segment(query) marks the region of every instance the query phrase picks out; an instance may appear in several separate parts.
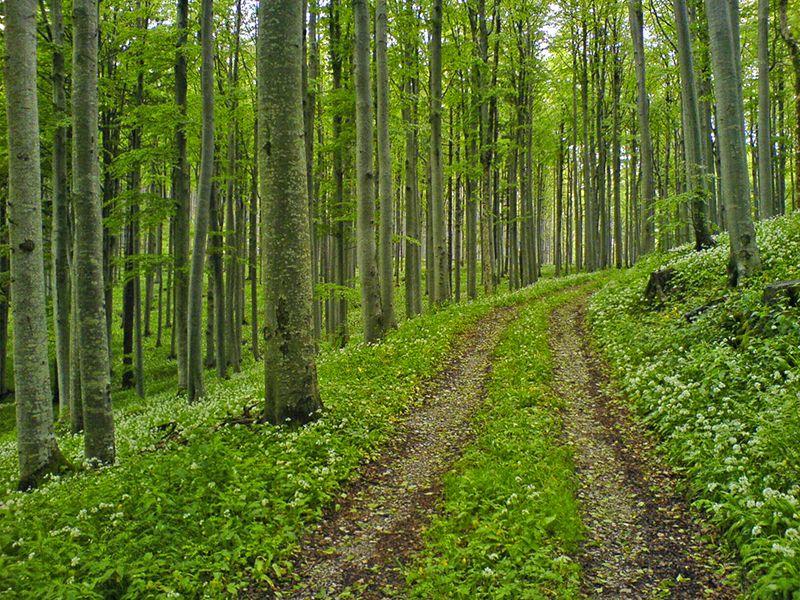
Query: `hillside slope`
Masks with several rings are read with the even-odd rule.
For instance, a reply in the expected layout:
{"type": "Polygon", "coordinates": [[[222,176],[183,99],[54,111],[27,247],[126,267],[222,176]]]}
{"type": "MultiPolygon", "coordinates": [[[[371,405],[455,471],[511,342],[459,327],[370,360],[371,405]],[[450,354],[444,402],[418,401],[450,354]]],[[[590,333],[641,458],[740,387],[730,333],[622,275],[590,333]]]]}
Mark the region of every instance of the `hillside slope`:
{"type": "Polygon", "coordinates": [[[596,340],[612,367],[615,382],[660,436],[669,460],[685,474],[691,496],[719,527],[725,539],[740,556],[750,593],[754,598],[795,597],[800,589],[800,345],[800,309],[786,297],[771,305],[761,301],[766,284],[800,278],[800,219],[796,215],[761,223],[758,232],[764,271],[740,290],[725,289],[725,271],[728,249],[726,238],[715,249],[698,254],[686,247],[649,257],[633,268],[622,273],[593,298],[589,312],[596,340]],[[671,266],[675,274],[663,302],[647,302],[642,296],[652,271],[671,266]]]}

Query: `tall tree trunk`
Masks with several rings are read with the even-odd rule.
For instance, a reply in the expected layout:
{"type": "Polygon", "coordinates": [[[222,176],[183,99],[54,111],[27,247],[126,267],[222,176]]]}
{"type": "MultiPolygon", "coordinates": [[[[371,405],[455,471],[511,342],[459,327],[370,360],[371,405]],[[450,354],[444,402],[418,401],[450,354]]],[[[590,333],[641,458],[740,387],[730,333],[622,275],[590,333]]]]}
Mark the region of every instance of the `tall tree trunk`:
{"type": "Polygon", "coordinates": [[[758,116],[758,170],[760,183],[759,192],[759,211],[762,218],[772,217],[775,213],[772,197],[772,162],[773,156],[771,135],[769,65],[769,24],[770,0],[758,0],[758,67],[759,89],[758,116]]]}
{"type": "MultiPolygon", "coordinates": [[[[225,286],[223,260],[223,233],[221,229],[222,217],[222,208],[219,204],[216,184],[212,183],[209,206],[209,231],[208,254],[214,309],[210,314],[214,321],[214,352],[217,374],[220,379],[225,379],[228,375],[228,343],[233,340],[227,331],[233,328],[232,318],[227,309],[228,300],[225,286]]],[[[234,299],[231,293],[230,300],[234,299]]]]}
{"type": "Polygon", "coordinates": [[[45,295],[40,187],[39,128],[37,95],[36,46],[36,2],[32,0],[16,0],[5,5],[6,92],[9,154],[9,208],[12,290],[11,309],[13,321],[13,353],[16,396],[17,443],[20,473],[20,487],[25,490],[35,486],[44,475],[59,471],[65,464],[54,435],[48,356],[48,334],[45,295]]]}
{"type": "Polygon", "coordinates": [[[67,111],[65,88],[64,27],[61,0],[50,0],[50,8],[53,55],[52,77],[54,114],[57,124],[54,131],[52,158],[52,228],[51,251],[53,263],[53,311],[56,352],[57,382],[59,405],[59,418],[65,418],[69,411],[70,401],[69,371],[70,355],[70,326],[71,304],[69,255],[70,241],[67,178],[67,111]]]}
{"type": "Polygon", "coordinates": [[[254,130],[253,163],[251,177],[251,192],[249,214],[248,274],[250,285],[251,309],[251,343],[253,355],[256,361],[260,360],[258,316],[258,278],[257,273],[258,251],[258,227],[259,213],[258,174],[259,144],[258,139],[259,119],[257,115],[254,130]]]}
{"type": "Polygon", "coordinates": [[[760,257],[750,210],[750,188],[748,176],[744,122],[738,22],[739,13],[737,0],[705,0],[707,10],[716,96],[723,197],[730,236],[730,258],[728,268],[729,285],[734,286],[741,285],[745,279],[760,269],[760,257]]]}
{"type": "Polygon", "coordinates": [[[373,148],[373,116],[370,77],[370,42],[369,9],[366,0],[354,0],[353,9],[355,24],[355,42],[354,61],[355,65],[357,170],[357,258],[361,284],[361,291],[364,339],[369,343],[377,341],[384,336],[385,326],[382,311],[380,291],[380,277],[376,260],[374,210],[375,198],[373,148]]]}
{"type": "Polygon", "coordinates": [[[379,263],[381,294],[381,303],[384,326],[390,328],[395,326],[392,269],[392,220],[393,216],[392,205],[392,179],[389,125],[389,79],[387,49],[387,15],[386,0],[377,0],[375,13],[376,63],[378,167],[378,191],[380,212],[379,231],[379,263]]]}
{"type": "Polygon", "coordinates": [[[795,199],[794,209],[796,210],[800,201],[800,42],[791,29],[788,20],[788,0],[779,0],[780,20],[780,28],[781,34],[789,49],[794,76],[795,125],[794,148],[794,172],[795,180],[793,188],[793,195],[795,199]]]}
{"type": "Polygon", "coordinates": [[[266,401],[265,415],[273,423],[295,422],[304,423],[317,417],[321,408],[314,357],[315,351],[312,315],[311,263],[308,198],[302,102],[302,0],[275,0],[260,5],[259,58],[259,74],[270,82],[266,94],[259,97],[259,112],[267,117],[266,122],[269,132],[269,160],[262,164],[262,189],[265,200],[266,248],[266,332],[265,347],[266,401]]]}
{"type": "Polygon", "coordinates": [[[428,267],[433,269],[432,281],[433,285],[431,300],[436,305],[450,300],[450,280],[446,233],[446,225],[444,213],[442,145],[441,133],[442,125],[442,70],[441,57],[442,35],[442,0],[436,0],[432,3],[430,50],[430,118],[431,138],[430,143],[431,203],[429,210],[431,215],[433,264],[428,267]]]}
{"type": "Polygon", "coordinates": [[[589,271],[595,270],[592,219],[594,204],[594,191],[592,187],[592,166],[593,162],[589,136],[590,123],[589,102],[589,81],[588,32],[584,21],[582,28],[581,94],[582,114],[582,132],[584,207],[583,235],[584,267],[589,271]]]}
{"type": "MultiPolygon", "coordinates": [[[[175,96],[179,117],[175,132],[175,140],[177,161],[173,168],[172,179],[172,195],[175,206],[174,229],[174,319],[173,328],[178,369],[178,390],[185,390],[188,386],[188,339],[189,277],[190,195],[190,174],[187,153],[186,129],[187,123],[187,61],[185,53],[188,25],[188,0],[177,0],[177,19],[178,37],[174,70],[175,74],[175,96]]],[[[198,320],[197,327],[201,327],[198,320]]]]}
{"type": "MultiPolygon", "coordinates": [[[[163,259],[162,261],[163,251],[163,221],[157,225],[156,242],[156,254],[158,262],[155,273],[156,279],[158,285],[157,294],[157,325],[155,347],[161,347],[162,343],[163,325],[164,309],[163,302],[164,282],[163,259]]],[[[162,191],[162,199],[163,197],[163,189],[162,191]]]]}
{"type": "MultiPolygon", "coordinates": [[[[402,114],[405,126],[405,281],[405,297],[407,318],[422,313],[421,279],[421,232],[417,159],[419,151],[417,133],[418,95],[418,80],[416,76],[417,64],[417,32],[415,27],[408,36],[408,40],[405,45],[405,60],[403,72],[404,100],[402,107],[402,114]]],[[[413,1],[407,0],[407,11],[410,17],[409,23],[413,23],[413,1]]]]}
{"type": "Polygon", "coordinates": [[[642,244],[644,252],[651,252],[655,247],[654,222],[654,178],[652,140],[650,133],[649,99],[646,87],[646,73],[644,49],[642,4],[640,0],[628,0],[630,25],[633,42],[635,70],[637,86],[637,111],[639,128],[641,167],[642,191],[641,198],[644,206],[644,227],[642,244]]]}
{"type": "MultiPolygon", "coordinates": [[[[509,264],[508,269],[510,290],[520,289],[521,283],[520,276],[518,222],[518,158],[521,153],[520,133],[518,130],[509,143],[510,148],[507,168],[508,218],[508,250],[509,264]]],[[[516,110],[518,115],[522,109],[517,103],[516,110]]],[[[518,91],[517,100],[521,97],[518,91]]],[[[519,116],[517,116],[517,124],[519,121],[519,116]]]]}
{"type": "MultiPolygon", "coordinates": [[[[349,336],[347,317],[348,308],[347,297],[343,292],[349,280],[348,269],[347,225],[346,220],[348,212],[344,196],[344,171],[342,141],[342,113],[338,110],[333,110],[333,137],[334,145],[332,162],[334,182],[334,205],[335,223],[333,241],[333,260],[334,282],[338,289],[332,298],[333,312],[333,337],[332,342],[335,347],[343,347],[347,343],[349,336]]],[[[329,6],[330,52],[333,91],[336,93],[342,89],[342,63],[340,9],[338,0],[330,0],[329,6]]]]}
{"type": "Polygon", "coordinates": [[[556,182],[555,223],[555,230],[553,239],[554,251],[555,275],[560,277],[562,273],[562,224],[563,180],[564,158],[564,143],[563,139],[564,129],[564,125],[562,121],[559,128],[559,142],[558,151],[556,159],[556,182]]]}
{"type": "MultiPolygon", "coordinates": [[[[134,154],[132,169],[129,178],[129,190],[130,198],[126,228],[125,263],[125,281],[123,297],[123,367],[122,382],[123,388],[135,387],[140,398],[144,396],[143,384],[141,311],[140,270],[137,259],[140,253],[139,205],[141,190],[141,165],[140,158],[134,154]]],[[[135,107],[140,108],[143,102],[143,73],[144,67],[140,57],[138,63],[138,72],[134,95],[135,107]]],[[[142,126],[137,122],[132,129],[130,137],[130,149],[135,154],[141,149],[142,126]]],[[[139,17],[137,27],[140,31],[145,32],[147,28],[145,20],[139,17]]],[[[141,10],[141,5],[137,2],[137,7],[141,10]]]]}
{"type": "MultiPolygon", "coordinates": [[[[228,77],[228,93],[232,96],[228,102],[229,116],[227,143],[227,155],[225,207],[225,287],[224,314],[226,326],[225,347],[227,361],[234,372],[240,372],[240,352],[238,332],[241,321],[241,315],[237,309],[240,284],[239,277],[239,267],[240,261],[235,209],[238,203],[236,197],[237,129],[238,85],[240,34],[242,15],[241,0],[236,0],[233,51],[228,77]]],[[[220,210],[220,222],[222,213],[220,210]]]]}
{"type": "Polygon", "coordinates": [[[319,8],[316,0],[312,0],[308,17],[308,80],[306,90],[304,113],[305,135],[305,144],[307,167],[307,184],[309,200],[309,211],[312,269],[312,290],[314,294],[313,311],[314,334],[315,339],[319,339],[321,332],[322,308],[320,300],[317,296],[316,289],[319,278],[321,250],[317,225],[319,207],[318,180],[318,168],[315,168],[315,152],[314,137],[316,128],[317,95],[319,87],[319,75],[320,71],[319,56],[319,44],[317,34],[317,19],[319,8]]]}
{"type": "MultiPolygon", "coordinates": [[[[70,421],[71,433],[76,434],[82,432],[84,428],[83,410],[80,369],[80,342],[78,334],[79,328],[78,303],[78,294],[77,285],[71,285],[71,330],[77,334],[70,338],[70,354],[71,358],[69,378],[70,384],[70,421]]],[[[72,282],[77,282],[75,259],[77,255],[77,239],[73,235],[72,252],[73,260],[69,268],[72,282]]],[[[73,196],[73,214],[77,205],[73,196]]]]}
{"type": "Polygon", "coordinates": [[[103,243],[102,208],[98,192],[98,160],[97,151],[98,117],[97,47],[98,29],[96,0],[77,0],[73,5],[73,88],[72,101],[73,123],[73,194],[75,210],[75,278],[78,325],[80,374],[85,436],[85,456],[91,461],[111,464],[115,459],[114,425],[110,393],[110,378],[105,306],[103,299],[103,243]]]}
{"type": "Polygon", "coordinates": [[[486,294],[492,293],[494,289],[494,263],[492,233],[491,163],[492,159],[491,144],[491,129],[489,121],[489,103],[486,92],[486,84],[488,64],[488,30],[485,6],[485,0],[477,0],[477,11],[471,12],[470,16],[473,35],[479,55],[479,63],[475,68],[477,73],[475,90],[478,95],[480,134],[480,156],[482,168],[480,202],[480,238],[482,283],[486,294]]]}
{"type": "Polygon", "coordinates": [[[187,388],[189,402],[202,398],[205,394],[203,374],[202,349],[202,305],[203,283],[210,211],[214,162],[214,49],[213,26],[213,0],[202,0],[201,35],[201,54],[202,58],[201,73],[202,115],[201,159],[199,185],[195,223],[194,241],[189,286],[189,304],[187,329],[188,339],[188,371],[187,388]]]}
{"type": "Polygon", "coordinates": [[[612,111],[613,130],[612,135],[612,177],[614,222],[614,264],[617,269],[621,269],[623,265],[623,235],[621,203],[621,183],[620,179],[621,163],[621,153],[620,130],[621,126],[620,105],[622,90],[622,61],[619,54],[620,48],[616,43],[613,52],[613,69],[612,94],[613,98],[612,111]]]}
{"type": "Polygon", "coordinates": [[[10,392],[7,381],[8,337],[10,289],[10,251],[8,243],[7,199],[0,199],[0,243],[6,247],[0,253],[0,399],[4,399],[10,392]]]}
{"type": "Polygon", "coordinates": [[[691,215],[694,234],[695,249],[700,250],[711,247],[714,243],[711,237],[707,221],[707,191],[705,167],[703,158],[702,135],[695,77],[694,62],[687,9],[685,0],[673,0],[673,5],[678,41],[678,56],[680,68],[681,93],[683,120],[685,166],[687,187],[691,197],[691,215]]]}

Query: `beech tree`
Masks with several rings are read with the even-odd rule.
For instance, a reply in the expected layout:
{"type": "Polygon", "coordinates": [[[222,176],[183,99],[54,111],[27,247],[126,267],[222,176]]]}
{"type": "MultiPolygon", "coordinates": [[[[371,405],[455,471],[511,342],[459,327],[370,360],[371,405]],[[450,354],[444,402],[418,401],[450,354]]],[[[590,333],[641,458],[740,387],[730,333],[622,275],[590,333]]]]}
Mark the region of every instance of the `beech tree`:
{"type": "Polygon", "coordinates": [[[44,475],[59,472],[66,464],[55,440],[47,350],[47,321],[44,288],[42,221],[40,190],[40,160],[38,102],[36,64],[36,2],[29,0],[14,0],[5,6],[5,70],[9,155],[9,205],[11,265],[14,370],[15,380],[17,443],[20,472],[20,488],[25,489],[36,486],[44,475]]]}
{"type": "Polygon", "coordinates": [[[202,123],[200,176],[195,221],[194,241],[189,284],[188,306],[187,390],[189,402],[202,398],[205,394],[202,353],[202,337],[201,333],[203,284],[207,241],[210,217],[214,162],[214,71],[213,0],[201,0],[201,42],[202,46],[201,61],[202,123]]]}
{"type": "Polygon", "coordinates": [[[730,256],[728,268],[728,278],[731,286],[741,285],[745,278],[754,274],[760,267],[760,258],[750,208],[750,183],[748,177],[742,92],[742,76],[740,59],[739,16],[738,3],[725,0],[706,0],[706,7],[712,56],[716,99],[721,169],[722,196],[725,203],[728,227],[730,234],[730,256]]]}
{"type": "Polygon", "coordinates": [[[78,345],[80,369],[80,388],[83,416],[85,454],[88,459],[110,464],[115,460],[114,426],[110,392],[108,339],[103,289],[103,241],[102,208],[99,192],[97,141],[98,126],[97,43],[97,4],[95,0],[78,0],[73,3],[73,83],[72,102],[73,124],[73,194],[75,218],[75,277],[78,345]]]}
{"type": "Polygon", "coordinates": [[[377,263],[375,237],[375,189],[373,141],[373,119],[370,68],[370,42],[369,11],[365,0],[353,0],[353,12],[355,23],[354,68],[356,103],[356,133],[357,155],[356,161],[357,219],[357,256],[361,287],[361,299],[365,342],[374,342],[383,337],[386,325],[382,311],[380,288],[380,278],[377,263]]]}
{"type": "Polygon", "coordinates": [[[267,269],[265,275],[266,306],[265,343],[266,402],[265,415],[270,422],[278,424],[288,421],[304,423],[317,417],[321,407],[316,372],[312,314],[311,259],[306,162],[302,102],[302,52],[303,4],[301,0],[276,0],[260,6],[259,72],[272,83],[259,98],[260,114],[266,117],[265,124],[269,132],[268,156],[261,156],[261,187],[265,203],[266,253],[267,269]]]}
{"type": "Polygon", "coordinates": [[[650,130],[650,102],[646,85],[646,71],[644,51],[643,20],[641,0],[629,0],[629,20],[633,43],[637,93],[637,110],[639,133],[639,155],[641,160],[642,198],[645,207],[644,216],[642,245],[645,252],[653,250],[655,245],[654,226],[654,213],[653,209],[654,195],[653,154],[650,130]]]}
{"type": "Polygon", "coordinates": [[[379,261],[382,319],[386,328],[395,327],[394,307],[393,260],[393,221],[392,168],[389,126],[389,78],[387,48],[387,9],[385,0],[377,0],[375,14],[377,113],[378,169],[378,189],[380,213],[379,228],[379,261]]]}

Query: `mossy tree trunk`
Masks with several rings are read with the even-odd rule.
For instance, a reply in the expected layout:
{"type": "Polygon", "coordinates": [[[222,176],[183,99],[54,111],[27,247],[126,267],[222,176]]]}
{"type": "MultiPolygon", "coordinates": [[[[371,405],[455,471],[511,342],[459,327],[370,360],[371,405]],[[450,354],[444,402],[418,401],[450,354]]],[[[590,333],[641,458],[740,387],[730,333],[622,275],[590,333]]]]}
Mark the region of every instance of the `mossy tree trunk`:
{"type": "Polygon", "coordinates": [[[13,351],[16,399],[17,442],[20,471],[20,487],[26,489],[35,485],[41,476],[58,470],[64,462],[54,435],[48,356],[48,339],[43,258],[42,221],[40,190],[40,161],[36,58],[37,38],[36,21],[37,5],[34,0],[14,0],[5,5],[5,44],[6,90],[9,154],[9,208],[12,292],[11,307],[13,322],[13,351]]]}
{"type": "Polygon", "coordinates": [[[744,279],[760,269],[760,260],[750,208],[750,189],[745,138],[738,20],[739,20],[738,0],[705,0],[708,22],[717,110],[719,148],[721,163],[722,197],[726,207],[726,216],[730,238],[730,255],[728,267],[729,285],[734,286],[742,284],[744,279]]]}
{"type": "Polygon", "coordinates": [[[370,45],[369,8],[366,0],[354,0],[353,9],[355,24],[355,47],[354,51],[356,106],[356,133],[357,155],[356,161],[357,217],[357,259],[360,278],[364,337],[365,341],[369,343],[378,341],[385,333],[385,324],[382,312],[380,289],[380,277],[377,263],[375,237],[375,180],[373,152],[373,112],[370,71],[370,45]]]}
{"type": "Polygon", "coordinates": [[[259,94],[259,114],[265,115],[268,132],[268,154],[262,154],[261,180],[266,238],[265,306],[266,311],[264,355],[265,359],[265,417],[274,424],[287,422],[304,423],[317,417],[321,408],[315,362],[316,345],[313,332],[310,231],[304,129],[302,74],[303,0],[273,0],[259,7],[259,75],[271,84],[261,89],[267,94],[259,94]]]}
{"type": "Polygon", "coordinates": [[[77,0],[73,5],[73,187],[75,214],[75,277],[78,326],[80,372],[85,438],[85,452],[87,459],[109,464],[115,461],[114,425],[110,393],[110,377],[103,276],[103,234],[102,205],[99,193],[98,159],[97,150],[98,119],[97,41],[98,37],[97,0],[77,0]]]}

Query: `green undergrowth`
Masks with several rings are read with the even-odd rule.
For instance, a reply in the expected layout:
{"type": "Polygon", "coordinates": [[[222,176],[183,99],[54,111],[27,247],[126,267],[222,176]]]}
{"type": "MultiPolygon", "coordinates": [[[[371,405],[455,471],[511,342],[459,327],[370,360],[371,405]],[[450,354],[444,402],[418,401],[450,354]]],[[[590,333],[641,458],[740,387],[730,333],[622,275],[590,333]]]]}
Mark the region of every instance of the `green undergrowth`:
{"type": "MultiPolygon", "coordinates": [[[[255,364],[225,382],[210,381],[207,400],[193,405],[167,392],[117,414],[119,465],[50,481],[41,489],[25,495],[11,490],[15,467],[2,463],[0,474],[9,489],[0,488],[0,598],[71,598],[230,597],[253,580],[267,588],[291,566],[287,558],[305,530],[318,518],[364,459],[376,456],[403,412],[414,407],[418,383],[436,372],[457,336],[493,307],[525,301],[571,285],[575,280],[546,280],[529,289],[447,308],[407,321],[377,346],[353,344],[342,350],[325,350],[318,359],[320,385],[326,410],[319,421],[299,429],[250,424],[225,424],[226,418],[242,415],[247,406],[258,412],[263,395],[263,371],[255,364]]],[[[60,442],[69,455],[79,455],[80,438],[65,435],[60,442]]]]}
{"type": "Polygon", "coordinates": [[[748,594],[754,598],[800,598],[800,399],[800,308],[784,302],[776,306],[765,305],[761,299],[764,286],[770,282],[800,278],[800,218],[796,215],[760,223],[757,230],[764,271],[738,290],[725,290],[725,271],[728,249],[726,238],[713,250],[696,253],[687,248],[649,257],[597,294],[591,303],[590,316],[597,341],[611,363],[616,383],[660,436],[668,458],[685,476],[689,493],[716,524],[723,537],[740,558],[748,594]],[[641,297],[651,270],[667,266],[675,268],[675,285],[663,307],[648,306],[641,297]],[[692,323],[683,315],[704,305],[708,308],[692,323]]]}
{"type": "MultiPolygon", "coordinates": [[[[477,436],[444,483],[444,505],[426,533],[426,547],[407,575],[413,598],[462,598],[521,599],[530,598],[576,598],[579,594],[580,565],[571,558],[583,533],[575,497],[576,483],[571,455],[561,441],[561,402],[552,389],[552,365],[548,342],[548,319],[554,308],[588,292],[586,288],[572,288],[557,294],[542,295],[521,309],[520,317],[504,332],[497,347],[485,404],[478,415],[477,436]]],[[[587,282],[586,276],[582,276],[572,282],[587,282]]]]}

